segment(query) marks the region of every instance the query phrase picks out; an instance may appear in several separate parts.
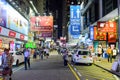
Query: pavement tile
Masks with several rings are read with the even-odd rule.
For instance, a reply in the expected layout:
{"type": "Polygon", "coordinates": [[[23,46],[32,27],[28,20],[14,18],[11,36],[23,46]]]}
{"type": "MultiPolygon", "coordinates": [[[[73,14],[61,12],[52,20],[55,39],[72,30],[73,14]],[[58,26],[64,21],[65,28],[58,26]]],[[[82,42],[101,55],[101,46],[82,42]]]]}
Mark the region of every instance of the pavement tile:
{"type": "Polygon", "coordinates": [[[116,72],[111,70],[112,69],[112,65],[114,61],[114,59],[112,63],[108,62],[107,59],[108,58],[104,58],[100,61],[94,61],[94,64],[97,65],[97,66],[102,68],[116,75],[120,77],[120,72],[116,72]]]}

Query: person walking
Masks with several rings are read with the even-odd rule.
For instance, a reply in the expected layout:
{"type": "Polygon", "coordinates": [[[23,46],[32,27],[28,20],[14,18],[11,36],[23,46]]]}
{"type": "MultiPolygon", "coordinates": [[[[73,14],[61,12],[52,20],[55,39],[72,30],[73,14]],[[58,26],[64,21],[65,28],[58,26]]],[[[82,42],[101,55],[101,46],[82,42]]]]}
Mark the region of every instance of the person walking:
{"type": "Polygon", "coordinates": [[[63,54],[64,66],[67,66],[68,60],[68,53],[67,48],[63,53],[63,54]]]}
{"type": "Polygon", "coordinates": [[[24,58],[25,70],[27,70],[27,63],[30,70],[30,51],[27,49],[25,49],[24,52],[24,58]]]}
{"type": "Polygon", "coordinates": [[[9,53],[9,49],[4,49],[4,53],[2,55],[2,64],[3,72],[2,70],[3,80],[7,80],[9,79],[5,79],[8,78],[10,79],[8,80],[12,80],[11,75],[12,77],[12,65],[14,60],[12,54],[9,53]]]}
{"type": "Polygon", "coordinates": [[[98,61],[101,61],[102,53],[102,49],[99,45],[98,47],[98,61]]]}
{"type": "Polygon", "coordinates": [[[41,59],[42,60],[43,60],[44,54],[44,52],[42,48],[39,50],[39,55],[41,59]]]}
{"type": "Polygon", "coordinates": [[[112,50],[109,46],[107,50],[108,51],[106,51],[108,55],[108,62],[111,62],[112,64],[112,50]]]}
{"type": "Polygon", "coordinates": [[[115,47],[112,51],[112,55],[113,59],[115,59],[118,53],[118,51],[115,47]]]}

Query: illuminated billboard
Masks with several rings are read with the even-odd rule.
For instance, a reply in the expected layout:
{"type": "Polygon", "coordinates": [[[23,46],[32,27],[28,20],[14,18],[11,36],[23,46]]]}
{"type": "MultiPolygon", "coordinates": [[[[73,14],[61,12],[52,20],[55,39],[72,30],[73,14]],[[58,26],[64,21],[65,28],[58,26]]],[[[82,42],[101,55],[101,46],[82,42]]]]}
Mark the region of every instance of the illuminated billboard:
{"type": "Polygon", "coordinates": [[[30,30],[33,31],[53,31],[53,16],[40,16],[36,17],[34,16],[30,18],[30,30]]]}
{"type": "Polygon", "coordinates": [[[28,27],[29,25],[27,20],[19,13],[12,7],[8,4],[7,7],[7,28],[8,28],[21,33],[27,35],[28,35],[28,27]]]}
{"type": "Polygon", "coordinates": [[[116,25],[117,25],[115,21],[111,22],[97,22],[98,32],[116,32],[117,30],[116,29],[116,25]]]}

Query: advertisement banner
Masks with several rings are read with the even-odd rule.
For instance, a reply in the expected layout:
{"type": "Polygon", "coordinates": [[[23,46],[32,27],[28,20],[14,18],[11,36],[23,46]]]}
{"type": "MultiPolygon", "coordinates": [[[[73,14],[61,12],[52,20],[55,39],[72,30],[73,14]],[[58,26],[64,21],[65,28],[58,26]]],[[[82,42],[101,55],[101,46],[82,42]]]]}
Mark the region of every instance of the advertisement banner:
{"type": "Polygon", "coordinates": [[[97,22],[98,30],[98,32],[116,32],[117,31],[116,28],[117,25],[115,21],[111,22],[97,22]]]}
{"type": "Polygon", "coordinates": [[[110,32],[112,33],[108,33],[108,42],[116,42],[117,37],[117,33],[110,32]]]}
{"type": "Polygon", "coordinates": [[[97,35],[97,27],[95,25],[94,30],[94,40],[97,40],[97,37],[96,39],[97,35]]]}
{"type": "Polygon", "coordinates": [[[80,35],[80,29],[81,25],[80,21],[81,22],[80,8],[80,5],[70,5],[70,36],[71,34],[73,38],[76,38],[76,35],[78,39],[80,35]]]}
{"type": "Polygon", "coordinates": [[[6,27],[7,17],[7,10],[6,9],[7,3],[3,0],[4,1],[0,1],[0,26],[5,27],[6,27]]]}
{"type": "Polygon", "coordinates": [[[21,33],[27,35],[28,35],[28,29],[29,25],[27,20],[19,13],[12,7],[8,4],[6,7],[8,7],[7,12],[7,28],[8,28],[21,33]]]}
{"type": "Polygon", "coordinates": [[[33,31],[53,31],[53,16],[41,16],[35,17],[36,16],[30,18],[30,30],[33,31]]]}
{"type": "Polygon", "coordinates": [[[39,37],[52,37],[52,32],[51,31],[47,32],[49,31],[45,32],[41,32],[39,35],[39,37]]]}
{"type": "Polygon", "coordinates": [[[89,28],[90,34],[90,40],[94,40],[94,26],[90,26],[89,28]]]}
{"type": "Polygon", "coordinates": [[[97,40],[106,40],[106,33],[101,32],[97,32],[96,39],[97,40]]]}

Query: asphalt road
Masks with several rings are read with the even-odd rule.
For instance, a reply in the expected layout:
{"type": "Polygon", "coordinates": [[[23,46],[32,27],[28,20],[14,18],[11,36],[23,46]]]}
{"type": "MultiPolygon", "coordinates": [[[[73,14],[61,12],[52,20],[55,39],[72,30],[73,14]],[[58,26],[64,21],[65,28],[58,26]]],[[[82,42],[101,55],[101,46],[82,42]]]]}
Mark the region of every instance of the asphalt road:
{"type": "Polygon", "coordinates": [[[75,76],[73,74],[69,68],[67,65],[67,67],[63,66],[63,61],[61,56],[59,55],[53,55],[51,56],[47,59],[42,60],[38,59],[31,62],[31,69],[27,70],[24,70],[24,65],[19,66],[18,68],[14,69],[14,73],[12,77],[12,80],[76,80],[75,76]]]}
{"type": "Polygon", "coordinates": [[[79,64],[71,66],[77,73],[79,75],[80,79],[76,78],[75,74],[74,73],[70,68],[70,67],[66,66],[68,67],[63,66],[63,61],[61,56],[57,54],[57,53],[55,50],[54,53],[53,51],[48,59],[44,58],[44,60],[40,60],[39,58],[35,60],[32,59],[31,62],[31,69],[27,70],[24,70],[24,66],[23,64],[18,67],[14,67],[13,70],[12,80],[120,80],[120,79],[117,79],[116,76],[98,67],[94,65],[90,66],[83,64],[79,64]]]}

